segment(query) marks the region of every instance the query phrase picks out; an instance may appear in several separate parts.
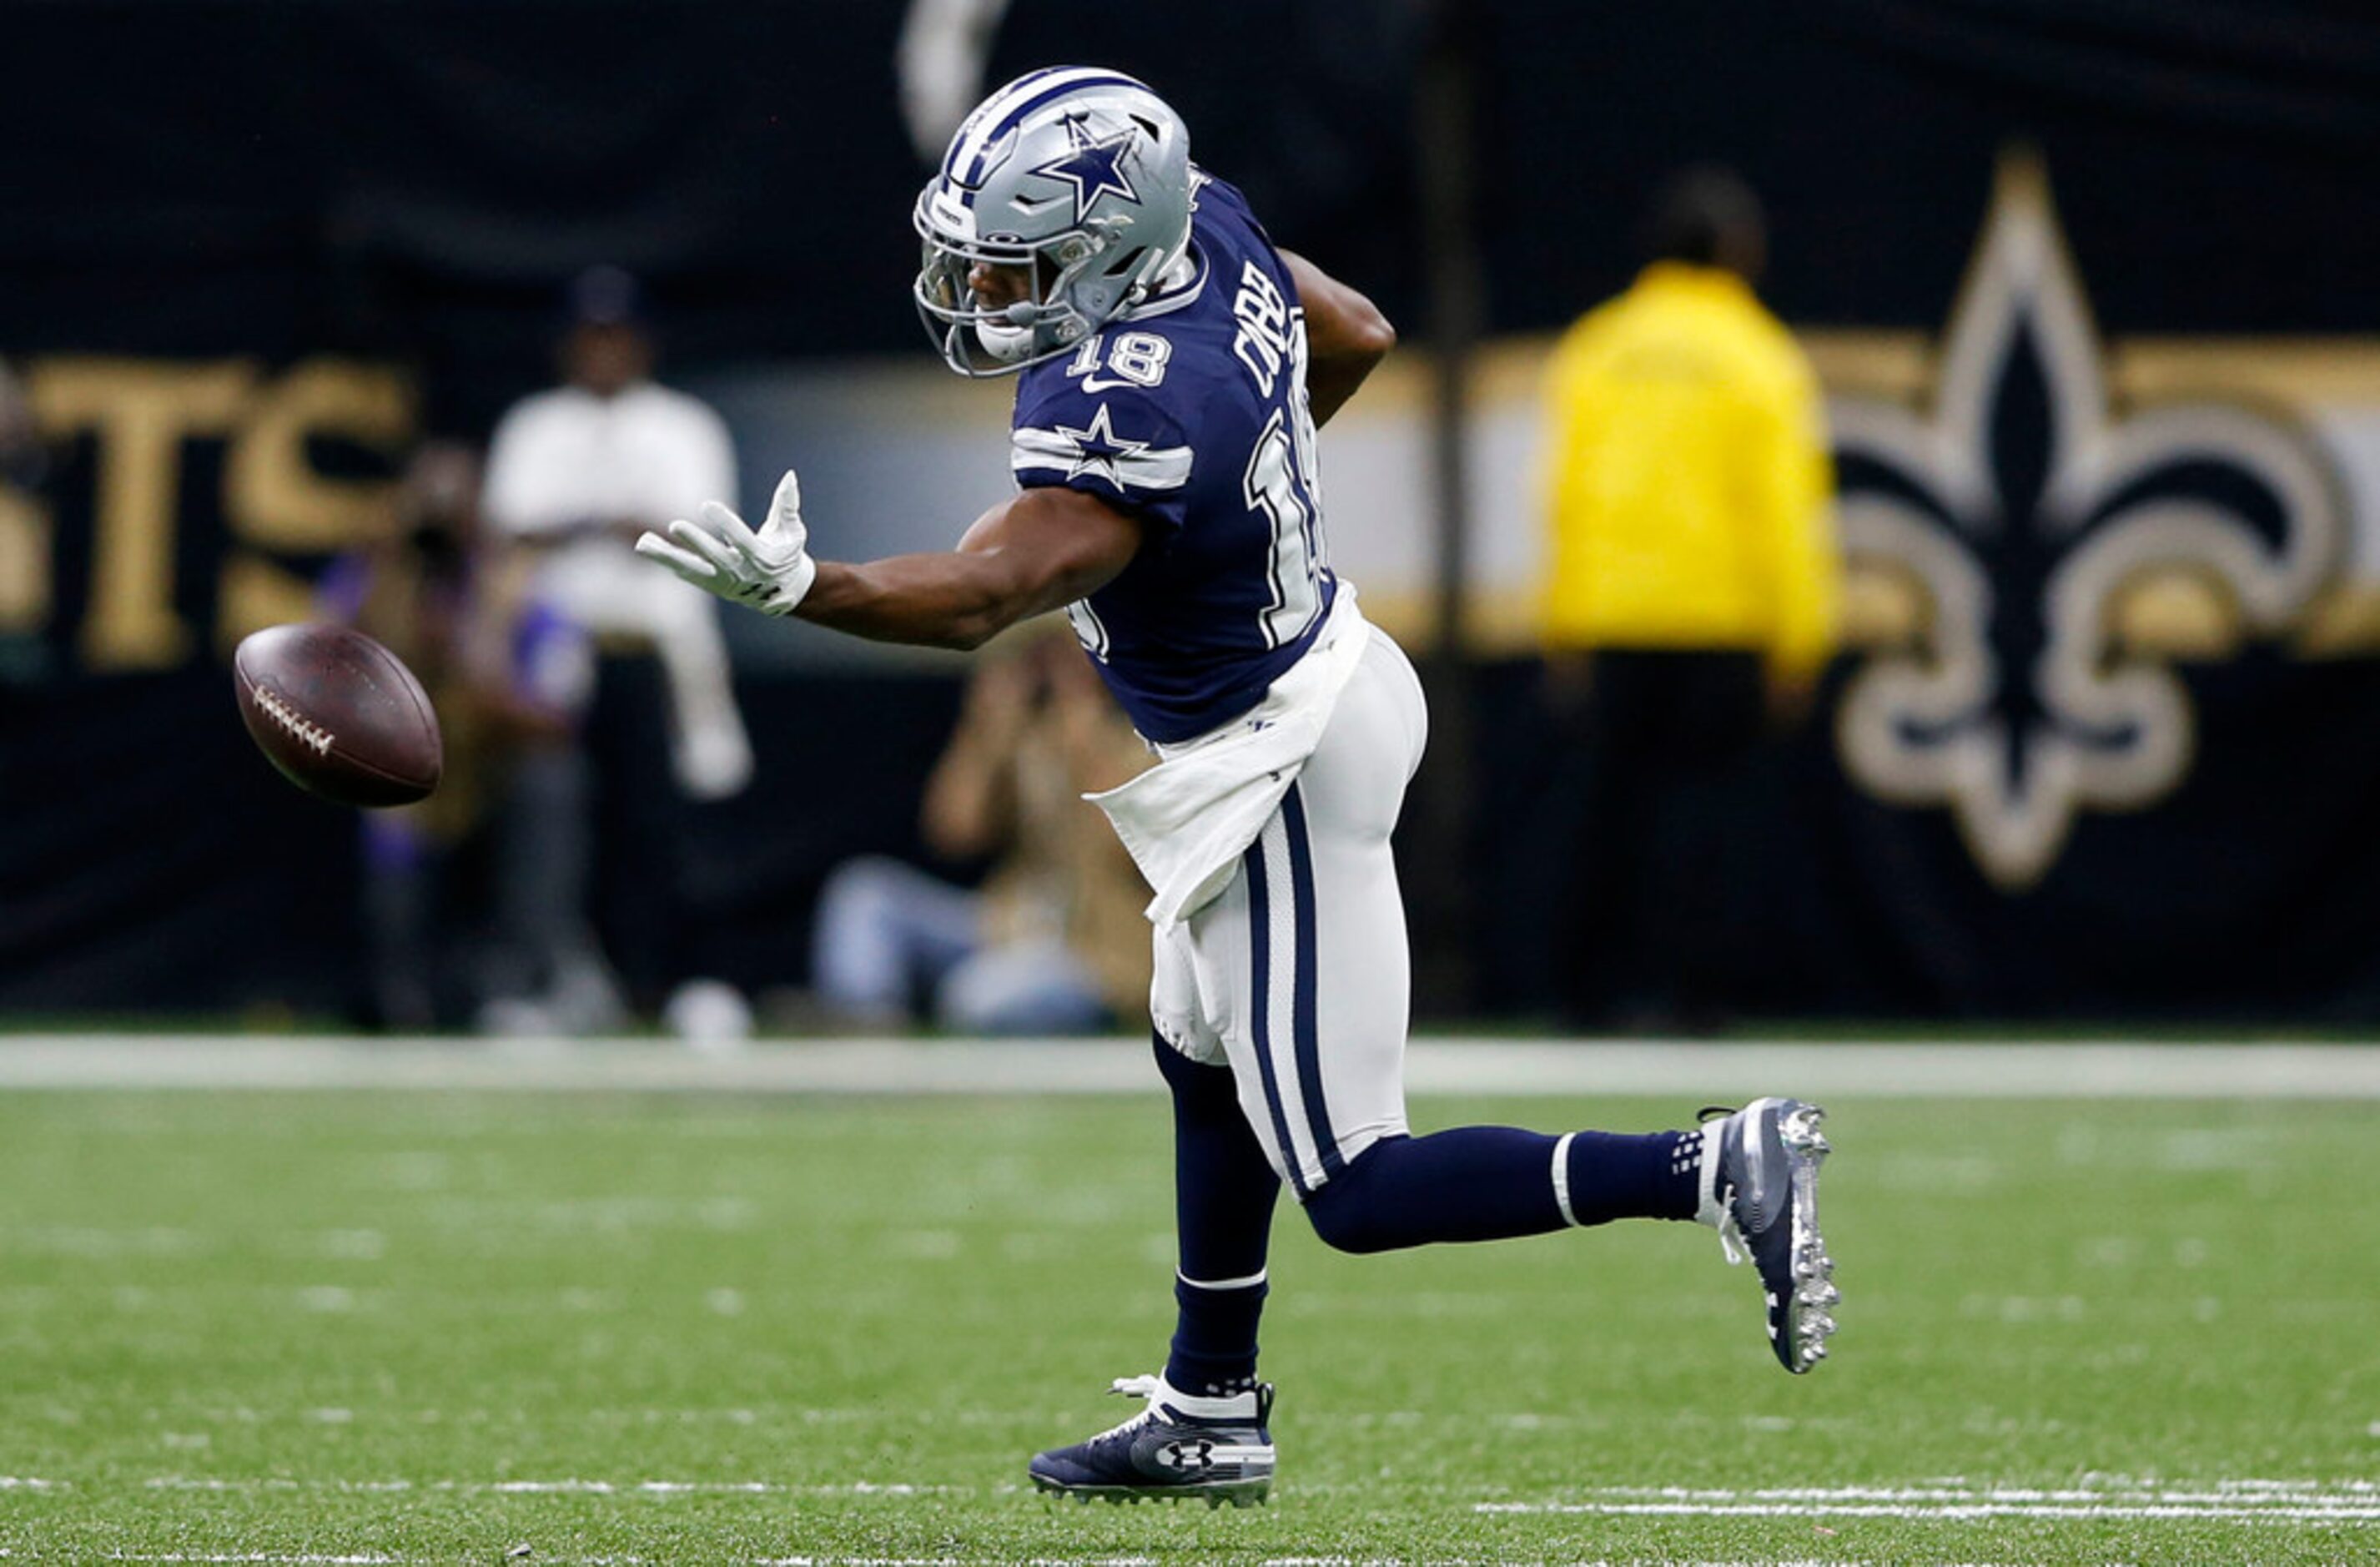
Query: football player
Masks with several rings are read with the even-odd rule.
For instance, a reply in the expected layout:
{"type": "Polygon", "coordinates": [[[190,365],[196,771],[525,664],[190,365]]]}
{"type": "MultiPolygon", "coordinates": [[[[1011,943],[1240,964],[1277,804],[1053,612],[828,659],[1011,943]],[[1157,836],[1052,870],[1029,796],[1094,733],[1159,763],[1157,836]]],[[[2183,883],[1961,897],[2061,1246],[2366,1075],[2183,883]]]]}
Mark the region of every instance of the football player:
{"type": "Polygon", "coordinates": [[[1010,458],[1018,492],[979,516],[953,551],[845,565],[812,556],[791,472],[758,530],[716,503],[637,547],[700,587],[755,608],[873,638],[972,649],[1015,621],[1060,608],[1159,764],[1099,800],[1153,888],[1155,1058],[1174,1097],[1179,1322],[1163,1373],[1114,1383],[1146,1406],[1114,1429],[1030,1461],[1035,1486],[1075,1497],[1262,1500],[1275,1465],[1256,1351],[1272,1209],[1283,1182],[1325,1242],[1352,1252],[1534,1234],[1634,1216],[1712,1224],[1730,1259],[1756,1263],[1776,1358],[1798,1374],[1824,1358],[1837,1297],[1815,1209],[1821,1111],[1792,1099],[1765,1099],[1703,1128],[1646,1136],[1470,1127],[1411,1136],[1402,1097],[1409,951],[1389,837],[1426,742],[1427,712],[1413,668],[1329,565],[1314,430],[1342,407],[1395,341],[1390,324],[1363,295],[1272,243],[1238,190],[1192,164],[1184,124],[1148,86],[1110,69],[1062,67],[1025,75],[990,96],[963,124],[914,209],[924,253],[915,299],[938,350],[961,375],[1017,377],[1010,458]]]}

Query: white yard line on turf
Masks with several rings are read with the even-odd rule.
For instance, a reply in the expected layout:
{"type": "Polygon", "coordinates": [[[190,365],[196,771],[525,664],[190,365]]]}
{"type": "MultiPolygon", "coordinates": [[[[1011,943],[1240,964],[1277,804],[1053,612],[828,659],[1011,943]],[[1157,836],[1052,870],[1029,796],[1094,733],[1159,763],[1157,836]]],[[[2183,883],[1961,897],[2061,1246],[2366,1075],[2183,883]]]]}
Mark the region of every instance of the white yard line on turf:
{"type": "MultiPolygon", "coordinates": [[[[334,1567],[334,1563],[354,1567],[395,1567],[403,1562],[438,1562],[451,1558],[404,1558],[400,1555],[308,1555],[304,1553],[275,1553],[272,1550],[225,1550],[222,1553],[188,1553],[184,1550],[116,1550],[106,1557],[107,1562],[271,1562],[275,1567],[334,1567]]],[[[638,1555],[566,1555],[563,1558],[536,1558],[535,1554],[504,1560],[522,1560],[526,1562],[542,1562],[542,1567],[636,1567],[646,1560],[638,1555]]]]}
{"type": "MultiPolygon", "coordinates": [[[[1147,1043],[1135,1040],[967,1040],[838,1039],[762,1044],[730,1055],[695,1053],[664,1040],[510,1041],[100,1034],[0,1036],[0,1089],[76,1088],[447,1089],[686,1092],[729,1094],[1160,1093],[1147,1043]]],[[[1554,1041],[1439,1038],[1415,1041],[1408,1054],[1408,1083],[1418,1093],[1524,1096],[1606,1094],[1732,1095],[1785,1090],[1814,1099],[1900,1096],[1961,1098],[2380,1099],[2380,1047],[2255,1043],[1717,1043],[1649,1039],[1554,1041]]]]}
{"type": "MultiPolygon", "coordinates": [[[[1869,1559],[1781,1558],[1766,1561],[1631,1558],[1624,1564],[1611,1560],[1422,1558],[1284,1557],[1262,1559],[1255,1567],[1873,1567],[1869,1559]]],[[[1038,1557],[1027,1558],[791,1556],[744,1560],[738,1567],[1157,1567],[1161,1559],[1143,1556],[1038,1557]]],[[[136,1553],[116,1551],[103,1560],[154,1563],[255,1563],[291,1567],[316,1567],[320,1564],[351,1564],[355,1567],[392,1567],[414,1559],[375,1554],[339,1555],[294,1553],[136,1553]]],[[[640,1567],[651,1559],[635,1556],[559,1557],[534,1554],[522,1559],[545,1567],[640,1567]]],[[[1987,1561],[1949,1561],[1940,1567],[1999,1567],[1987,1561]]],[[[13,1552],[0,1548],[0,1560],[12,1560],[13,1552]]],[[[425,1561],[443,1561],[448,1558],[424,1558],[425,1561]]]]}
{"type": "Polygon", "coordinates": [[[109,1561],[154,1563],[259,1563],[287,1564],[291,1567],[384,1567],[405,1561],[405,1558],[381,1554],[179,1553],[140,1553],[114,1552],[104,1559],[109,1561]]]}
{"type": "Polygon", "coordinates": [[[1480,1501],[1473,1507],[1476,1513],[1629,1516],[1868,1518],[1966,1521],[1999,1518],[2174,1519],[2347,1524],[2380,1522],[2380,1486],[2369,1481],[2321,1482],[2238,1480],[2192,1484],[2049,1488],[1940,1486],[1810,1488],[1694,1490],[1679,1488],[1609,1488],[1588,1492],[1575,1500],[1537,1502],[1480,1501]]]}
{"type": "Polygon", "coordinates": [[[262,1491],[320,1491],[355,1494],[421,1492],[468,1494],[536,1494],[633,1495],[722,1494],[899,1497],[973,1493],[974,1488],[866,1481],[816,1484],[786,1484],[758,1481],[704,1481],[674,1480],[613,1481],[575,1478],[487,1481],[335,1480],[305,1480],[285,1477],[243,1477],[223,1478],[169,1476],[149,1478],[143,1486],[152,1490],[244,1493],[262,1491]]]}
{"type": "MultiPolygon", "coordinates": [[[[1471,1511],[1479,1514],[1646,1516],[1884,1517],[1959,1521],[2010,1517],[2247,1520],[2363,1524],[2380,1521],[2380,1483],[2362,1480],[2334,1482],[2260,1479],[2229,1479],[2194,1482],[2114,1482],[2060,1487],[1977,1486],[1950,1482],[1912,1485],[1707,1489],[1665,1487],[1606,1487],[1552,1500],[1475,1500],[1471,1511]]],[[[422,1492],[482,1495],[673,1496],[685,1494],[901,1498],[978,1494],[979,1488],[897,1482],[796,1483],[668,1479],[350,1480],[164,1476],[143,1482],[152,1490],[249,1493],[302,1491],[354,1494],[422,1492]]]]}
{"type": "Polygon", "coordinates": [[[2380,1523],[2380,1508],[2350,1509],[2288,1508],[2222,1508],[2112,1503],[2088,1505],[2023,1504],[1802,1504],[1586,1503],[1519,1507],[1486,1506],[1481,1512],[1594,1516],[1895,1519],[1921,1521],[1972,1522],[2011,1518],[2139,1521],[2143,1520],[2280,1523],[2380,1523]]]}
{"type": "MultiPolygon", "coordinates": [[[[1034,1557],[1030,1558],[842,1556],[827,1555],[746,1559],[739,1567],[1158,1567],[1159,1558],[1141,1556],[1034,1557]]],[[[394,1567],[413,1559],[383,1554],[135,1552],[115,1551],[103,1560],[152,1563],[254,1563],[285,1567],[394,1567]]],[[[1373,1559],[1293,1556],[1262,1559],[1256,1567],[1621,1567],[1611,1560],[1553,1559],[1526,1561],[1502,1556],[1489,1561],[1464,1558],[1373,1559]]],[[[1758,1563],[1748,1559],[1651,1561],[1635,1557],[1626,1567],[1868,1567],[1863,1559],[1788,1558],[1758,1563]]],[[[554,1557],[532,1554],[519,1558],[544,1563],[546,1567],[641,1567],[651,1559],[637,1556],[554,1557]]],[[[1945,1561],[1942,1567],[1997,1567],[1988,1561],[1945,1561]]],[[[14,1552],[0,1547],[0,1560],[13,1560],[14,1552]]]]}
{"type": "MultiPolygon", "coordinates": [[[[951,1557],[920,1558],[823,1556],[749,1559],[742,1567],[1157,1567],[1158,1559],[1146,1557],[1112,1557],[1020,1559],[951,1557]]],[[[107,1561],[151,1563],[253,1563],[285,1567],[395,1567],[418,1559],[384,1554],[340,1554],[241,1552],[205,1553],[185,1552],[138,1553],[118,1551],[106,1556],[107,1561]]],[[[550,1567],[636,1567],[650,1559],[636,1556],[559,1557],[531,1553],[520,1559],[550,1567]]],[[[1348,1559],[1330,1559],[1333,1567],[1404,1567],[1394,1561],[1359,1563],[1348,1559]]],[[[1285,1559],[1262,1567],[1305,1567],[1303,1563],[1285,1559]]],[[[0,1560],[11,1555],[0,1549],[0,1560]]],[[[1693,1564],[1696,1567],[1715,1567],[1718,1564],[1693,1564]]]]}

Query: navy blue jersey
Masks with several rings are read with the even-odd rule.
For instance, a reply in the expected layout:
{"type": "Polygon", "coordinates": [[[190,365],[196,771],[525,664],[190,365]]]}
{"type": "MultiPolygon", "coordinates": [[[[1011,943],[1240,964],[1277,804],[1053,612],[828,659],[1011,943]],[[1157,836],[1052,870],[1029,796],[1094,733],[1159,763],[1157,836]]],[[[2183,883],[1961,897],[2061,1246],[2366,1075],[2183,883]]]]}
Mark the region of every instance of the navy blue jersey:
{"type": "Polygon", "coordinates": [[[1327,564],[1307,391],[1305,319],[1286,266],[1235,188],[1201,176],[1192,222],[1193,277],[1085,341],[1074,355],[1028,368],[1017,386],[1011,463],[1020,487],[1064,486],[1091,493],[1142,519],[1145,541],[1119,577],[1069,610],[1078,636],[1139,733],[1157,742],[1184,741],[1247,712],[1309,646],[1332,602],[1337,586],[1327,564]]]}

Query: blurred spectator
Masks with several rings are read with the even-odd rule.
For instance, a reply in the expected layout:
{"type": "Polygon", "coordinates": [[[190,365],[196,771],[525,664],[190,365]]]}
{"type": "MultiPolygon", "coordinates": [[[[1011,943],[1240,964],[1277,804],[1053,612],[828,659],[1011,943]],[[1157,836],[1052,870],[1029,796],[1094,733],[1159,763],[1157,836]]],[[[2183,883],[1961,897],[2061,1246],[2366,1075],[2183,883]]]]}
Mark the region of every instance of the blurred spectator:
{"type": "Polygon", "coordinates": [[[481,994],[573,996],[581,1009],[616,1008],[615,991],[582,916],[586,865],[546,829],[543,808],[555,791],[548,776],[560,758],[566,777],[574,735],[592,686],[591,650],[573,621],[526,592],[526,574],[485,550],[479,525],[479,461],[468,446],[432,443],[415,456],[399,491],[395,527],[385,538],[333,564],[320,589],[325,613],[384,642],[419,674],[439,715],[446,749],[441,789],[419,806],[362,815],[366,917],[375,1021],[385,1029],[417,1032],[450,1020],[481,994]],[[493,811],[503,815],[497,851],[497,939],[486,972],[456,977],[442,939],[444,871],[456,846],[493,811]]]}
{"type": "Polygon", "coordinates": [[[0,687],[42,679],[50,670],[50,656],[43,636],[51,613],[52,571],[49,525],[36,500],[47,470],[47,453],[27,397],[6,360],[0,358],[0,687]]]}
{"type": "Polygon", "coordinates": [[[1145,1010],[1150,976],[1145,884],[1102,816],[1079,796],[1119,784],[1148,764],[1148,756],[1061,620],[976,662],[960,723],[927,786],[921,828],[929,847],[953,860],[999,856],[980,891],[967,892],[892,859],[872,856],[846,863],[829,879],[819,905],[813,970],[820,1000],[847,1023],[878,1026],[909,1022],[917,997],[929,997],[930,1017],[948,1028],[978,1033],[1063,1033],[1093,1030],[1145,1010]]]}
{"type": "Polygon", "coordinates": [[[1546,390],[1550,559],[1545,621],[1548,692],[1568,754],[1536,850],[1572,875],[1554,898],[1552,973],[1572,977],[1561,999],[1574,1018],[1665,1028],[1700,1026],[1724,1000],[1728,947],[1746,938],[1727,845],[1726,781],[1759,745],[1764,723],[1791,723],[1802,715],[1831,647],[1840,565],[1830,514],[1830,468],[1815,373],[1796,343],[1754,295],[1767,249],[1759,200],[1732,173],[1703,169],[1680,176],[1659,196],[1642,236],[1647,266],[1627,292],[1573,324],[1554,352],[1546,390]]]}
{"type": "MultiPolygon", "coordinates": [[[[748,784],[754,763],[712,599],[635,556],[636,535],[735,494],[737,470],[725,422],[701,401],[652,381],[656,352],[636,279],[614,266],[582,273],[567,290],[567,325],[558,350],[564,384],[524,399],[502,419],[491,446],[484,504],[490,525],[534,561],[533,590],[595,638],[606,730],[614,739],[598,749],[577,732],[516,773],[507,854],[524,856],[505,881],[520,929],[541,932],[526,950],[572,954],[560,967],[546,962],[529,997],[501,1000],[481,1020],[492,1031],[579,1034],[615,1026],[627,1015],[617,986],[592,943],[555,943],[564,926],[563,890],[581,900],[567,915],[571,932],[589,929],[599,804],[631,801],[605,864],[633,868],[642,904],[665,928],[681,897],[673,871],[689,862],[683,813],[632,809],[640,795],[623,774],[645,754],[648,735],[666,736],[672,773],[683,796],[702,802],[735,795],[748,784]],[[636,664],[658,662],[659,694],[636,664]]],[[[661,978],[683,954],[654,952],[645,979],[661,978]]]]}
{"type": "Polygon", "coordinates": [[[896,71],[902,112],[915,149],[922,162],[939,164],[953,131],[983,94],[987,65],[1010,0],[910,0],[896,48],[896,71]]]}
{"type": "Polygon", "coordinates": [[[654,345],[644,320],[637,281],[616,267],[597,267],[580,275],[569,292],[570,322],[560,350],[564,385],[525,399],[506,414],[492,440],[485,504],[489,522],[510,538],[545,553],[537,587],[605,644],[657,653],[668,686],[673,762],[681,787],[697,799],[735,795],[750,781],[752,761],[710,597],[640,562],[632,550],[637,534],[694,513],[706,500],[733,500],[737,481],[732,443],[722,419],[699,400],[653,383],[654,345]]]}
{"type": "Polygon", "coordinates": [[[30,490],[38,484],[44,464],[45,454],[29,402],[5,358],[0,360],[0,483],[30,490]]]}

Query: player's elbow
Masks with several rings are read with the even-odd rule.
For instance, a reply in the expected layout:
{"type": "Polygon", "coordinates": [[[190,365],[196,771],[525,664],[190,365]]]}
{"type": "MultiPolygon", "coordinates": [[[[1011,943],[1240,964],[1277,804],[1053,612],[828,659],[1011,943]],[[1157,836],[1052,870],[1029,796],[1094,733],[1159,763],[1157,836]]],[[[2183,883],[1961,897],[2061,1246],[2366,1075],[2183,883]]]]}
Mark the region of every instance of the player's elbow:
{"type": "Polygon", "coordinates": [[[947,619],[938,644],[960,651],[972,652],[981,648],[1009,627],[1038,612],[1044,595],[1037,583],[1026,581],[1004,581],[986,587],[973,601],[947,619]]]}
{"type": "Polygon", "coordinates": [[[1387,318],[1366,303],[1364,313],[1342,317],[1326,345],[1316,348],[1317,369],[1359,382],[1386,358],[1397,342],[1397,333],[1387,318]]]}
{"type": "Polygon", "coordinates": [[[1398,333],[1384,312],[1367,297],[1351,288],[1342,288],[1333,303],[1328,334],[1330,350],[1333,358],[1368,369],[1386,358],[1397,344],[1398,333]]]}
{"type": "Polygon", "coordinates": [[[994,553],[969,557],[972,568],[965,589],[947,609],[934,644],[964,652],[976,651],[1030,612],[1031,583],[1015,564],[994,553]]]}
{"type": "Polygon", "coordinates": [[[973,612],[953,618],[941,627],[940,635],[934,638],[934,645],[949,650],[964,652],[974,652],[989,642],[1008,624],[983,612],[973,612]]]}

